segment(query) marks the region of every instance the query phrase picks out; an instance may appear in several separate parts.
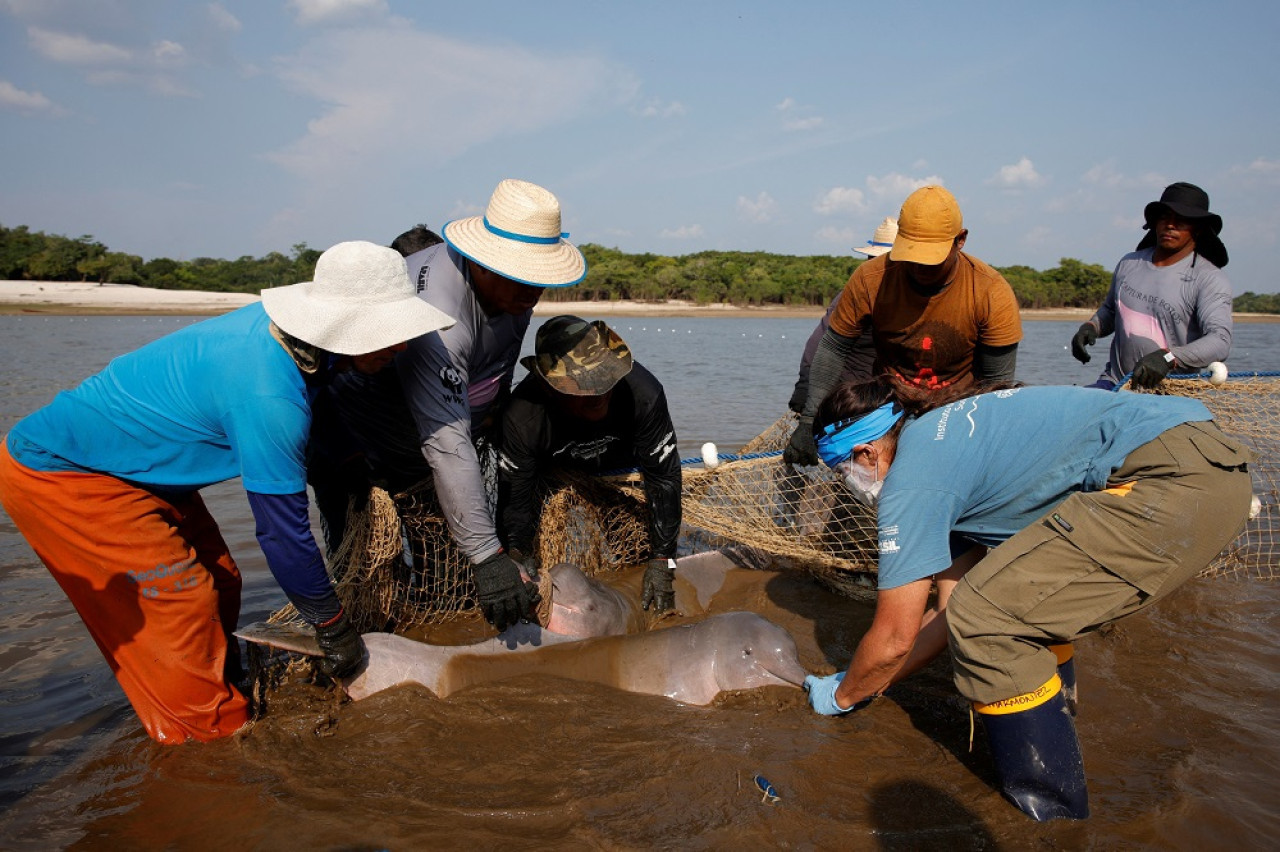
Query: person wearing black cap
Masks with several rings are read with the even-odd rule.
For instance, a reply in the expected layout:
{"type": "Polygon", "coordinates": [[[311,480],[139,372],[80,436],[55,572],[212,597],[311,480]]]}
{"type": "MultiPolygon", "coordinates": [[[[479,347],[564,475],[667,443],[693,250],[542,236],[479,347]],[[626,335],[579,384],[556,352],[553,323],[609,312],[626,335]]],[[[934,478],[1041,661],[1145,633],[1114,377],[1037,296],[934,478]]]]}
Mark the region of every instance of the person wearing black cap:
{"type": "Polygon", "coordinates": [[[1112,389],[1131,376],[1133,386],[1148,388],[1159,384],[1172,370],[1195,371],[1228,359],[1232,336],[1232,297],[1230,283],[1221,270],[1228,264],[1228,253],[1219,236],[1223,226],[1221,217],[1209,211],[1209,196],[1200,188],[1184,181],[1168,185],[1158,201],[1147,204],[1144,213],[1146,234],[1133,252],[1124,256],[1116,266],[1110,291],[1092,318],[1081,326],[1072,339],[1072,355],[1085,364],[1091,359],[1087,347],[1113,332],[1109,363],[1093,387],[1112,389]]]}
{"type": "Polygon", "coordinates": [[[682,476],[674,429],[662,385],[646,368],[635,362],[625,342],[603,321],[589,322],[576,316],[562,315],[548,319],[535,335],[535,354],[520,361],[531,372],[515,389],[504,414],[499,462],[499,532],[511,557],[526,565],[532,554],[538,520],[537,477],[551,465],[594,474],[636,466],[642,472],[649,511],[650,554],[643,581],[642,606],[661,612],[674,608],[674,558],[681,521],[682,476]]]}

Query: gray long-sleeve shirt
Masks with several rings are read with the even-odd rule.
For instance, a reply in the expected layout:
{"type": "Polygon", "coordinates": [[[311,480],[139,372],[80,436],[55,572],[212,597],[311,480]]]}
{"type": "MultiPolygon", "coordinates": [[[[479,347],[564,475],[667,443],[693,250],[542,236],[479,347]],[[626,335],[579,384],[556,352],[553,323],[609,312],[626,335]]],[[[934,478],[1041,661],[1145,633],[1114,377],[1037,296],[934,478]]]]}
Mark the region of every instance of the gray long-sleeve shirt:
{"type": "Polygon", "coordinates": [[[435,478],[435,490],[455,542],[474,563],[494,554],[500,547],[472,435],[492,413],[492,406],[506,395],[532,314],[486,316],[465,274],[466,261],[442,243],[406,257],[410,275],[417,283],[419,296],[458,321],[450,328],[415,338],[397,360],[405,397],[417,425],[423,453],[435,478]]]}
{"type": "Polygon", "coordinates": [[[1225,361],[1230,353],[1232,334],[1232,301],[1231,286],[1225,274],[1208,260],[1194,252],[1172,266],[1158,267],[1152,263],[1154,248],[1127,253],[1117,264],[1109,292],[1091,320],[1103,337],[1114,333],[1108,363],[1101,377],[1117,384],[1127,376],[1143,356],[1159,349],[1168,349],[1177,361],[1178,369],[1198,370],[1215,361],[1225,361]]]}

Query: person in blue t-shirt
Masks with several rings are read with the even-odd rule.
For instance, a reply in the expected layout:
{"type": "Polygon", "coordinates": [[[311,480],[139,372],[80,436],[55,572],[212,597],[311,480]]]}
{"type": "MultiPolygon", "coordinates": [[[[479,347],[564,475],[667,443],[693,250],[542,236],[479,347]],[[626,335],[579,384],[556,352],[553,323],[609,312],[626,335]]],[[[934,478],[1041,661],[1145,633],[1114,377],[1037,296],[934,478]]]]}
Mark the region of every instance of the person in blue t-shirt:
{"type": "Polygon", "coordinates": [[[1004,795],[1035,819],[1088,816],[1087,797],[1078,741],[1059,669],[1074,639],[1153,604],[1204,569],[1242,529],[1250,508],[1249,452],[1217,430],[1208,409],[1198,400],[1070,387],[1004,387],[929,399],[882,379],[840,384],[823,403],[814,422],[818,453],[860,500],[877,507],[879,563],[876,614],[845,672],[806,680],[810,704],[820,714],[843,715],[860,709],[950,645],[955,684],[983,719],[1004,795]],[[936,586],[935,607],[926,608],[936,586]]]}
{"type": "Polygon", "coordinates": [[[388,364],[407,340],[451,325],[454,319],[419,299],[399,253],[364,241],[336,244],[318,258],[313,281],[265,290],[261,302],[180,330],[121,357],[15,425],[0,449],[0,503],[73,603],[151,737],[164,745],[228,736],[248,720],[248,703],[235,683],[240,669],[236,630],[242,578],[226,544],[198,494],[204,486],[239,477],[246,491],[267,565],[300,615],[314,627],[323,653],[319,668],[334,678],[350,675],[361,662],[364,644],[334,591],[310,528],[305,473],[312,401],[329,376],[333,355],[352,356],[365,370],[388,364]]]}

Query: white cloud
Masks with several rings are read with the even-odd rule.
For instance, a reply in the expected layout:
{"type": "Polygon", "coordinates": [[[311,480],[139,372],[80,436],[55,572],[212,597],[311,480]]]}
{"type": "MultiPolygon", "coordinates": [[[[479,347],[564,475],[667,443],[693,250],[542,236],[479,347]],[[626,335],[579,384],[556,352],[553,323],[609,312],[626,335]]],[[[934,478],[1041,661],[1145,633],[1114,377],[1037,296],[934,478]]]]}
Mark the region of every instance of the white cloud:
{"type": "Polygon", "coordinates": [[[184,63],[186,57],[186,52],[182,45],[172,41],[163,40],[152,45],[152,55],[158,64],[169,65],[184,63]]]}
{"type": "Polygon", "coordinates": [[[1002,166],[998,173],[987,181],[988,184],[1008,189],[1035,188],[1044,184],[1044,179],[1036,170],[1031,160],[1023,156],[1016,164],[1002,166]]]}
{"type": "Polygon", "coordinates": [[[216,28],[228,32],[239,32],[242,28],[241,22],[220,3],[211,3],[206,7],[208,18],[216,28]]]}
{"type": "Polygon", "coordinates": [[[855,231],[852,227],[823,226],[815,234],[815,239],[820,242],[834,244],[849,247],[853,245],[857,239],[855,231]]]}
{"type": "Polygon", "coordinates": [[[91,40],[83,36],[68,34],[31,26],[28,30],[28,38],[33,49],[46,58],[56,62],[79,65],[127,64],[133,60],[133,54],[128,50],[113,44],[91,40]]]}
{"type": "Polygon", "coordinates": [[[27,29],[30,46],[36,53],[51,61],[84,69],[85,80],[93,86],[124,86],[144,89],[163,96],[194,96],[196,92],[171,74],[177,70],[189,67],[192,63],[186,47],[175,40],[163,39],[133,48],[76,34],[35,26],[27,29]]]}
{"type": "Polygon", "coordinates": [[[41,112],[53,114],[60,114],[64,112],[40,92],[27,92],[19,89],[7,80],[0,80],[0,109],[10,109],[25,112],[41,112]]]}
{"type": "Polygon", "coordinates": [[[826,192],[814,207],[815,212],[824,215],[832,215],[864,212],[867,208],[866,195],[858,188],[834,187],[826,192]]]}
{"type": "Polygon", "coordinates": [[[766,192],[762,192],[754,199],[750,199],[744,196],[738,196],[737,207],[740,217],[747,221],[756,224],[764,224],[771,221],[777,209],[777,202],[766,192]]]}
{"type": "MultiPolygon", "coordinates": [[[[807,117],[793,117],[783,122],[782,129],[787,132],[801,132],[815,129],[824,125],[824,119],[819,116],[811,116],[807,117]]],[[[788,97],[775,105],[774,109],[780,113],[789,114],[796,110],[809,111],[799,107],[794,98],[788,97]]]]}
{"type": "Polygon", "coordinates": [[[823,117],[811,117],[808,118],[785,122],[782,127],[784,131],[792,132],[813,130],[822,126],[824,122],[823,117]]]}
{"type": "Polygon", "coordinates": [[[517,137],[568,122],[586,112],[617,108],[633,97],[637,86],[630,74],[599,58],[560,51],[540,53],[507,44],[478,46],[401,26],[324,32],[297,53],[278,61],[278,74],[287,87],[315,101],[320,111],[297,140],[267,157],[304,178],[331,183],[358,172],[373,177],[381,162],[388,176],[404,160],[440,164],[478,145],[506,137],[517,137]]]}
{"type": "Polygon", "coordinates": [[[304,26],[323,24],[352,22],[363,19],[380,17],[386,14],[388,8],[385,0],[289,0],[287,5],[294,13],[296,22],[304,26]]]}
{"type": "Polygon", "coordinates": [[[922,187],[932,185],[946,185],[941,176],[933,175],[922,178],[915,178],[895,172],[880,177],[869,176],[866,181],[870,194],[882,205],[887,202],[892,208],[892,212],[885,215],[895,215],[901,204],[912,192],[922,187]]]}
{"type": "Polygon", "coordinates": [[[659,237],[684,240],[700,238],[704,236],[704,228],[699,224],[685,225],[669,229],[664,229],[659,232],[659,237]]]}
{"type": "Polygon", "coordinates": [[[672,101],[665,104],[656,98],[652,98],[633,111],[644,118],[667,118],[681,116],[687,114],[687,109],[680,101],[672,101]]]}
{"type": "Polygon", "coordinates": [[[1095,186],[1107,189],[1125,189],[1154,188],[1163,189],[1169,182],[1161,175],[1149,172],[1132,178],[1115,170],[1114,162],[1108,161],[1094,166],[1086,171],[1082,177],[1082,182],[1087,185],[1095,186]]]}
{"type": "Polygon", "coordinates": [[[1026,233],[1023,238],[1023,243],[1027,245],[1036,247],[1050,245],[1052,239],[1055,235],[1054,230],[1046,226],[1040,225],[1033,228],[1026,233]]]}
{"type": "Polygon", "coordinates": [[[1240,176],[1246,181],[1258,186],[1270,186],[1280,179],[1280,161],[1259,157],[1244,166],[1237,166],[1231,169],[1232,175],[1240,176]]]}
{"type": "Polygon", "coordinates": [[[1096,165],[1087,170],[1082,177],[1083,183],[1112,188],[1121,186],[1124,182],[1123,176],[1116,171],[1113,163],[1108,162],[1096,165]]]}

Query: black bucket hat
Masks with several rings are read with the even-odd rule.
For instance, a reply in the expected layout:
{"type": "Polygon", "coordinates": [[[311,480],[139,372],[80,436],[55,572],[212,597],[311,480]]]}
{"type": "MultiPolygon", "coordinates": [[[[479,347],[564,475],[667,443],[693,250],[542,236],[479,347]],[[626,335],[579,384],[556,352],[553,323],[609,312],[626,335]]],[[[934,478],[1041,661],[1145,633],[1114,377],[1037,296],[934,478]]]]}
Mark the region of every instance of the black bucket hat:
{"type": "Polygon", "coordinates": [[[589,322],[576,316],[562,315],[547,320],[539,329],[535,338],[535,354],[521,359],[521,364],[539,375],[555,390],[571,396],[599,396],[608,392],[631,371],[633,363],[632,354],[623,340],[603,321],[589,322]]]}
{"type": "Polygon", "coordinates": [[[1227,251],[1219,236],[1223,226],[1222,217],[1209,211],[1210,202],[1207,193],[1197,186],[1184,182],[1177,182],[1166,187],[1159,200],[1147,204],[1144,210],[1144,229],[1149,231],[1138,244],[1137,251],[1155,246],[1154,226],[1165,211],[1170,211],[1182,218],[1194,221],[1205,226],[1197,230],[1195,251],[1219,268],[1224,268],[1229,260],[1227,251]]]}

